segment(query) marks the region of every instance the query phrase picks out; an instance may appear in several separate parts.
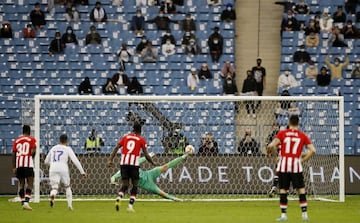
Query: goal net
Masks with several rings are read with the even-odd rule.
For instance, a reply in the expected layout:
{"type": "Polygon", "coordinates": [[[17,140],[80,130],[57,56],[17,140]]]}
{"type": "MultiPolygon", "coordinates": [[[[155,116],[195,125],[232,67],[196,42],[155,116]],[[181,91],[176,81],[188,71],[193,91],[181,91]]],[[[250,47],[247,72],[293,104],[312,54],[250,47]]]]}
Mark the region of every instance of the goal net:
{"type": "MultiPolygon", "coordinates": [[[[65,133],[69,136],[69,144],[76,153],[88,175],[87,179],[81,178],[78,170],[71,164],[71,184],[75,198],[113,199],[119,187],[110,184],[110,178],[119,168],[119,155],[115,159],[116,166],[107,168],[107,161],[112,150],[122,135],[132,131],[132,123],[139,120],[143,122],[143,134],[148,144],[148,151],[156,154],[153,160],[162,165],[179,156],[186,144],[195,146],[195,154],[160,175],[155,182],[161,189],[180,198],[197,199],[269,199],[268,191],[271,189],[275,172],[275,160],[265,156],[265,148],[275,127],[273,123],[278,123],[281,128],[286,128],[288,116],[292,113],[300,114],[301,129],[309,135],[318,153],[305,165],[304,169],[308,198],[344,201],[344,142],[343,97],[290,97],[213,96],[77,96],[37,95],[34,102],[34,116],[35,136],[38,140],[38,152],[35,157],[35,201],[39,201],[42,196],[47,199],[50,189],[48,182],[48,167],[42,162],[50,148],[58,143],[60,134],[65,133]],[[86,141],[93,129],[102,140],[97,149],[89,150],[85,148],[86,141]]],[[[140,189],[138,198],[155,199],[160,197],[140,189]]],[[[149,170],[153,167],[146,162],[140,165],[142,170],[149,170]]]]}

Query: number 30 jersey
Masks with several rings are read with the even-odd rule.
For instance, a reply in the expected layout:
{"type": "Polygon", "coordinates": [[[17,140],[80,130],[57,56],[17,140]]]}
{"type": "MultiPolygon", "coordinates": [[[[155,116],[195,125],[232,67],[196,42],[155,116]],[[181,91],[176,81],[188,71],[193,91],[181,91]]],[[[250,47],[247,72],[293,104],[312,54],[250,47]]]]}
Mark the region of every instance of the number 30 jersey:
{"type": "Polygon", "coordinates": [[[36,148],[36,140],[33,136],[22,135],[17,138],[14,140],[12,151],[17,154],[16,155],[16,168],[22,167],[26,167],[33,168],[34,166],[33,160],[32,157],[33,152],[36,148]]]}
{"type": "Polygon", "coordinates": [[[280,154],[280,158],[277,167],[277,171],[283,173],[302,173],[303,169],[301,161],[301,156],[303,147],[307,145],[312,144],[308,136],[304,133],[299,130],[286,129],[279,132],[276,137],[280,140],[281,144],[280,154]]]}
{"type": "Polygon", "coordinates": [[[122,147],[121,158],[120,165],[128,165],[139,166],[139,159],[141,150],[146,150],[147,148],[146,140],[141,136],[133,133],[130,133],[123,136],[118,143],[118,145],[122,147]]]}
{"type": "Polygon", "coordinates": [[[44,163],[50,165],[49,172],[68,172],[69,170],[68,163],[69,157],[76,167],[77,167],[81,174],[85,173],[83,168],[80,162],[71,148],[71,147],[59,144],[54,146],[53,146],[48,153],[46,157],[44,163]]]}

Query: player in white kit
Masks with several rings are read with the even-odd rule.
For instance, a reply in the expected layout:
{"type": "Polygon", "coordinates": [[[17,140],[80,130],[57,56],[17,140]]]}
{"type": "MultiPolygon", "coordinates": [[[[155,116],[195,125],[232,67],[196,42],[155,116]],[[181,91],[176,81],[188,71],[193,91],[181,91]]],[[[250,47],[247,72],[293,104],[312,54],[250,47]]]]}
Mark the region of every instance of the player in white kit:
{"type": "Polygon", "coordinates": [[[80,162],[71,148],[71,147],[67,146],[68,138],[66,134],[62,134],[60,137],[60,144],[53,146],[50,150],[45,159],[45,164],[50,165],[49,172],[49,176],[51,188],[50,197],[50,206],[53,207],[54,203],[55,196],[57,195],[60,183],[65,187],[66,193],[67,202],[69,210],[73,210],[72,205],[72,191],[70,185],[70,180],[68,163],[69,157],[71,160],[78,169],[83,176],[86,177],[86,174],[80,162]]]}

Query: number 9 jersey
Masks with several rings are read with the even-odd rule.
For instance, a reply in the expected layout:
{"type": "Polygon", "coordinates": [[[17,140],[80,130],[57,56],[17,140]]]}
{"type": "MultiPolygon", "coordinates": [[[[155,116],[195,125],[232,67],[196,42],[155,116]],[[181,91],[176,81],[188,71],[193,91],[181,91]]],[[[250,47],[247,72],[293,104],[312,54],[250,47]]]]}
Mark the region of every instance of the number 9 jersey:
{"type": "Polygon", "coordinates": [[[146,140],[141,135],[133,134],[135,133],[130,133],[128,134],[123,136],[118,143],[119,146],[122,147],[121,158],[120,165],[126,165],[139,166],[139,159],[141,150],[146,150],[147,148],[146,140]]]}

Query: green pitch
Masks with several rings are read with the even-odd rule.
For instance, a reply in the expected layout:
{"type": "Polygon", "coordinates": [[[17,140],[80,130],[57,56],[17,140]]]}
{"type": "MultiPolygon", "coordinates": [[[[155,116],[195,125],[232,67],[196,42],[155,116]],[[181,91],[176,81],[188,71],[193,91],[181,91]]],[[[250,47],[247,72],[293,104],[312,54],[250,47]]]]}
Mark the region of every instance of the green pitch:
{"type": "MultiPolygon", "coordinates": [[[[117,212],[115,210],[113,201],[73,201],[74,212],[68,211],[67,206],[65,201],[57,201],[54,207],[50,208],[48,202],[43,201],[39,203],[30,203],[34,211],[23,211],[19,203],[8,202],[8,197],[0,197],[0,223],[24,223],[37,222],[60,223],[98,223],[102,222],[106,223],[115,222],[138,223],[218,223],[247,222],[264,223],[275,222],[280,213],[278,205],[278,201],[260,201],[218,202],[201,202],[197,201],[181,202],[167,202],[169,201],[155,202],[139,201],[135,203],[135,207],[136,213],[130,213],[126,212],[127,200],[122,201],[121,211],[117,212]]],[[[358,223],[360,220],[360,196],[346,196],[346,203],[315,201],[309,201],[309,212],[310,222],[317,223],[358,223]]],[[[300,216],[300,210],[297,201],[290,200],[288,212],[289,223],[296,222],[302,222],[300,216]]]]}

